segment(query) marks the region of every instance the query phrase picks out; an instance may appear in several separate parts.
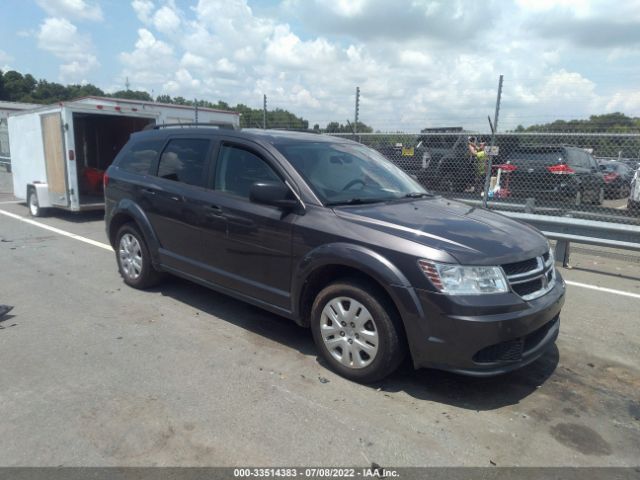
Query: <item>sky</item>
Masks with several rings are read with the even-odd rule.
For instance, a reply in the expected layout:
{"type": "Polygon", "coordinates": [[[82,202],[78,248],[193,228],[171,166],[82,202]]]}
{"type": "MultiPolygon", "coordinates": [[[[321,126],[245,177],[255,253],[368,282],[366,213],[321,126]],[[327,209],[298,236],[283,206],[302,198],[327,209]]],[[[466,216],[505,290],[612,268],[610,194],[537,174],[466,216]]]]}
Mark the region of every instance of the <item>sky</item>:
{"type": "Polygon", "coordinates": [[[127,78],[131,88],[162,94],[261,107],[264,94],[269,108],[284,108],[324,127],[329,121],[353,121],[356,86],[361,87],[360,120],[378,130],[416,132],[425,127],[456,126],[488,130],[487,116],[494,114],[499,74],[505,75],[498,130],[562,119],[586,118],[590,115],[620,111],[631,116],[640,116],[640,0],[610,1],[562,0],[190,0],[0,0],[0,69],[13,69],[52,81],[67,83],[92,83],[109,92],[125,89],[127,78]]]}

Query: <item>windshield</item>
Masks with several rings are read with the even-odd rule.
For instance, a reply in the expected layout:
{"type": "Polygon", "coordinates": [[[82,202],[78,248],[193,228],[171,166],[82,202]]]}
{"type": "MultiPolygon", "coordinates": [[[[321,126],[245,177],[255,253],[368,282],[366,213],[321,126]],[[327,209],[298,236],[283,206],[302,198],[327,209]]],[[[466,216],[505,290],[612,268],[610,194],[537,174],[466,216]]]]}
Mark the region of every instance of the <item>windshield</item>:
{"type": "Polygon", "coordinates": [[[362,145],[342,143],[306,143],[275,145],[306,181],[325,205],[331,205],[379,202],[414,196],[429,195],[422,186],[379,153],[362,145]]]}
{"type": "Polygon", "coordinates": [[[564,161],[564,156],[562,151],[531,151],[523,150],[521,151],[517,151],[509,156],[509,160],[513,163],[525,162],[534,165],[553,165],[561,163],[564,161]]]}

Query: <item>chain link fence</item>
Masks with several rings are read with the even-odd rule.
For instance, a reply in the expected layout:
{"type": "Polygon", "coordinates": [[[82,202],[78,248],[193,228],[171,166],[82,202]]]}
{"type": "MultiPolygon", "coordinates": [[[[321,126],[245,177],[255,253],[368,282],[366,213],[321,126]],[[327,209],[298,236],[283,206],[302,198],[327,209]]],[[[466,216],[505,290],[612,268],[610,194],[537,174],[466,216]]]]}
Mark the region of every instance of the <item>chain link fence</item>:
{"type": "Polygon", "coordinates": [[[493,138],[490,133],[464,131],[460,128],[440,131],[428,131],[418,134],[390,133],[381,134],[339,135],[354,139],[377,150],[432,191],[474,205],[482,206],[485,195],[490,209],[577,218],[625,224],[640,225],[640,134],[586,133],[500,133],[493,138]],[[470,142],[485,153],[476,156],[471,153],[470,142]]]}

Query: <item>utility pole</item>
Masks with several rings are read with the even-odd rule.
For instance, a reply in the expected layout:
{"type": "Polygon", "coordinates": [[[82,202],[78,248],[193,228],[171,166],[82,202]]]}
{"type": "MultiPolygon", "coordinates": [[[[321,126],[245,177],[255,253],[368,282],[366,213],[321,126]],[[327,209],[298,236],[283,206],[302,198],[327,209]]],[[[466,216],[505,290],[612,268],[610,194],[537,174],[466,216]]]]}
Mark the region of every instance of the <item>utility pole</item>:
{"type": "Polygon", "coordinates": [[[265,93],[263,96],[263,129],[266,129],[267,115],[267,97],[265,93]]]}
{"type": "Polygon", "coordinates": [[[492,133],[490,146],[490,150],[487,161],[487,168],[483,196],[483,207],[486,208],[487,206],[488,193],[490,185],[492,164],[492,155],[495,144],[495,140],[498,127],[498,123],[500,106],[503,83],[503,75],[500,75],[499,80],[498,90],[493,124],[492,127],[492,133]]]}
{"type": "Polygon", "coordinates": [[[125,82],[125,87],[126,91],[129,91],[130,87],[130,83],[127,75],[125,82]]]}
{"type": "Polygon", "coordinates": [[[198,103],[197,99],[194,99],[195,113],[195,122],[197,125],[198,121],[198,103]]]}
{"type": "Polygon", "coordinates": [[[359,87],[360,86],[356,87],[355,108],[355,119],[353,131],[354,133],[354,140],[357,132],[358,121],[359,115],[359,111],[360,91],[359,87]]]}

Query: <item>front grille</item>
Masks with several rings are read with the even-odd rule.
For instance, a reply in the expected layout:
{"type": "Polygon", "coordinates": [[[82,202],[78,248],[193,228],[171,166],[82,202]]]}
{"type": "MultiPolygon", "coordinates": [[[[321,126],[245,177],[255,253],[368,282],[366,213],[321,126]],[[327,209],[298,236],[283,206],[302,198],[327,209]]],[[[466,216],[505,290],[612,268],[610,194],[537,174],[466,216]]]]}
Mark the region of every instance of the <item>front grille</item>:
{"type": "Polygon", "coordinates": [[[532,300],[541,296],[548,292],[555,285],[555,271],[553,263],[553,258],[549,250],[539,257],[535,257],[522,261],[502,265],[502,268],[513,291],[527,301],[532,300]]]}
{"type": "Polygon", "coordinates": [[[524,261],[507,264],[503,265],[502,267],[506,275],[515,275],[527,272],[535,269],[538,265],[537,258],[535,257],[524,261]]]}
{"type": "Polygon", "coordinates": [[[491,363],[500,362],[517,361],[522,358],[523,348],[523,342],[521,338],[489,346],[481,350],[474,355],[473,361],[477,363],[491,363]]]}
{"type": "Polygon", "coordinates": [[[513,285],[512,288],[518,295],[522,296],[526,296],[538,291],[543,288],[543,284],[541,279],[536,279],[534,280],[513,285]]]}
{"type": "Polygon", "coordinates": [[[485,347],[476,353],[473,357],[473,361],[477,363],[488,363],[511,362],[521,361],[523,355],[537,347],[543,341],[550,330],[559,321],[559,316],[558,315],[541,327],[525,336],[485,347]]]}

